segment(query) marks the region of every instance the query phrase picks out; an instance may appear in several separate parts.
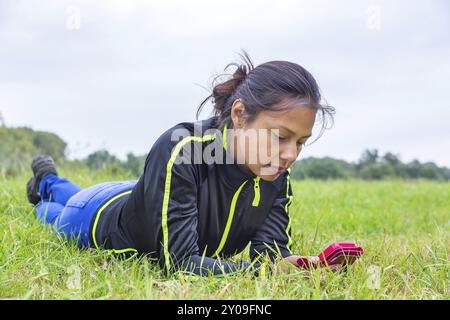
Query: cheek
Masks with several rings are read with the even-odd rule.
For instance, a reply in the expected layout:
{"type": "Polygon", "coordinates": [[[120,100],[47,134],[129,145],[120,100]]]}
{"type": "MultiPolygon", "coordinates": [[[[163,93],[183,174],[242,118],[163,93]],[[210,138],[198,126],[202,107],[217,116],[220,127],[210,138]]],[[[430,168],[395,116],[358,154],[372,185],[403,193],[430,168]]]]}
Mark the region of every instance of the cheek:
{"type": "Polygon", "coordinates": [[[259,161],[259,156],[261,148],[259,144],[260,142],[257,135],[257,131],[251,128],[245,131],[241,131],[237,136],[237,147],[238,155],[240,159],[245,159],[246,164],[257,164],[259,161]]]}
{"type": "Polygon", "coordinates": [[[266,129],[264,129],[258,137],[258,152],[260,156],[266,157],[273,158],[278,156],[280,147],[279,142],[278,140],[273,137],[271,131],[266,129]]]}
{"type": "Polygon", "coordinates": [[[255,162],[254,157],[255,151],[250,142],[248,136],[242,135],[238,135],[237,140],[237,155],[239,163],[252,164],[256,163],[255,162]]]}
{"type": "Polygon", "coordinates": [[[285,160],[291,162],[295,161],[298,157],[300,153],[301,149],[296,145],[294,146],[281,146],[279,152],[279,158],[283,160],[285,160]]]}
{"type": "Polygon", "coordinates": [[[238,140],[239,145],[239,149],[241,152],[248,153],[248,150],[250,150],[250,142],[248,137],[244,135],[241,135],[238,140]]]}

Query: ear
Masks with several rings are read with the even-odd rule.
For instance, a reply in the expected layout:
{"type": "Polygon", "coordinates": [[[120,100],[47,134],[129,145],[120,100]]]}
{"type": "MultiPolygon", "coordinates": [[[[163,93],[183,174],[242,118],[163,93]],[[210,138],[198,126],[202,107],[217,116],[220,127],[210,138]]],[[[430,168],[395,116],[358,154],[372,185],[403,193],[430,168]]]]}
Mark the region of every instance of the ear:
{"type": "Polygon", "coordinates": [[[236,99],[233,103],[233,104],[231,108],[231,117],[233,124],[233,128],[238,129],[242,128],[245,124],[245,107],[241,100],[240,99],[236,99]]]}

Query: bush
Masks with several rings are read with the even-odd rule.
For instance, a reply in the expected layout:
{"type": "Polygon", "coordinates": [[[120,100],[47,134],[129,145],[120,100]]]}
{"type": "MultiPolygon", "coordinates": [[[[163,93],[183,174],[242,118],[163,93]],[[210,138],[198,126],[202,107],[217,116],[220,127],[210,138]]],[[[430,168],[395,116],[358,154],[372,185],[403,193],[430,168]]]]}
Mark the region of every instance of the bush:
{"type": "Polygon", "coordinates": [[[62,162],[65,158],[65,152],[67,144],[60,138],[56,135],[52,133],[37,131],[25,127],[17,128],[10,128],[3,126],[0,129],[0,163],[1,173],[5,175],[14,175],[18,174],[22,171],[29,168],[32,158],[40,154],[48,154],[52,156],[56,162],[62,162]]]}
{"type": "Polygon", "coordinates": [[[327,157],[323,158],[317,158],[311,157],[295,162],[292,171],[292,177],[295,179],[303,179],[307,178],[314,179],[336,179],[359,178],[367,180],[398,179],[421,179],[450,181],[450,169],[445,167],[440,167],[431,162],[421,163],[416,160],[406,164],[401,161],[398,155],[389,152],[380,157],[378,150],[374,149],[372,150],[365,150],[357,163],[352,163],[327,157]]]}

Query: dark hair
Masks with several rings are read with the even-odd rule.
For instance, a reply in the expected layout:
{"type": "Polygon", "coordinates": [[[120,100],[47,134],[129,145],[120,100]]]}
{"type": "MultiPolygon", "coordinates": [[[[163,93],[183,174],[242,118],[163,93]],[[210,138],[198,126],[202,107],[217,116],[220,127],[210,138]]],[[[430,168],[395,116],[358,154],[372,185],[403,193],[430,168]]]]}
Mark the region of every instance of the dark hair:
{"type": "Polygon", "coordinates": [[[319,111],[322,121],[322,128],[317,140],[322,134],[324,130],[329,128],[334,124],[333,117],[336,108],[322,102],[320,90],[314,78],[308,71],[298,64],[287,61],[270,61],[259,65],[255,68],[247,52],[243,50],[242,56],[243,64],[233,62],[227,65],[224,70],[233,65],[237,68],[230,79],[216,84],[217,79],[230,74],[222,74],[215,77],[212,82],[212,94],[205,98],[197,109],[197,119],[206,101],[212,98],[214,106],[214,115],[218,117],[220,129],[226,124],[231,128],[231,106],[236,99],[241,99],[245,107],[246,120],[251,122],[261,112],[266,110],[275,111],[283,111],[288,110],[295,104],[301,103],[306,106],[319,111]],[[330,118],[331,123],[329,127],[327,119],[330,118]]]}

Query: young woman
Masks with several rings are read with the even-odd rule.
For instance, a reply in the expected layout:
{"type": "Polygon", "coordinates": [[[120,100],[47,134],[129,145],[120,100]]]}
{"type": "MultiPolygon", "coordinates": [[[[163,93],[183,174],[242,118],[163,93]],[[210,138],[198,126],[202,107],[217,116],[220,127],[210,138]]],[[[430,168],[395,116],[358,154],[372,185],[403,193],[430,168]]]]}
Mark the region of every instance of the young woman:
{"type": "MultiPolygon", "coordinates": [[[[298,64],[286,61],[271,61],[255,67],[245,51],[242,64],[231,63],[238,67],[230,79],[214,85],[212,92],[200,105],[197,116],[206,102],[212,98],[214,106],[214,116],[202,121],[181,123],[165,131],[153,145],[146,159],[144,171],[139,180],[100,183],[83,190],[63,177],[58,176],[53,160],[48,156],[40,156],[32,162],[34,176],[27,184],[28,199],[35,205],[38,219],[53,226],[58,233],[77,241],[80,247],[95,247],[129,255],[146,255],[157,259],[165,272],[181,270],[201,275],[227,273],[257,269],[263,256],[268,255],[273,261],[279,256],[296,265],[298,257],[290,250],[293,242],[289,209],[293,196],[290,180],[290,169],[312,132],[317,113],[323,117],[322,130],[326,127],[325,117],[333,118],[334,108],[321,103],[319,87],[311,74],[298,64]],[[251,265],[248,261],[234,262],[224,260],[242,251],[250,243],[251,265]],[[248,140],[256,141],[256,147],[252,147],[248,140]]],[[[312,263],[316,262],[316,257],[308,257],[312,263]]]]}

